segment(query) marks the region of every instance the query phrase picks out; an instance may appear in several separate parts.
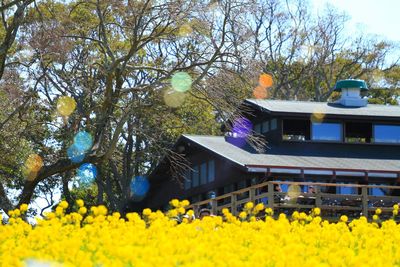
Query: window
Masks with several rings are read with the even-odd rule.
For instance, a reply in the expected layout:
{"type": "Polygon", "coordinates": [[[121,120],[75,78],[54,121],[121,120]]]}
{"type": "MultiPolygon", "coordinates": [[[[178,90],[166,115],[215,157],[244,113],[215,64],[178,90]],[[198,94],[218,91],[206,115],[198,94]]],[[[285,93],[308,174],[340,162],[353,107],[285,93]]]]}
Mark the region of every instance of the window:
{"type": "Polygon", "coordinates": [[[202,163],[200,169],[200,184],[203,185],[207,183],[207,163],[202,163]]]}
{"type": "Polygon", "coordinates": [[[254,127],[254,131],[257,133],[261,133],[261,129],[262,125],[260,124],[255,124],[254,127]]]}
{"type": "Polygon", "coordinates": [[[325,122],[321,123],[312,123],[312,140],[317,140],[336,141],[341,141],[342,139],[342,125],[339,123],[328,123],[325,122]]]}
{"type": "MultiPolygon", "coordinates": [[[[283,140],[290,140],[299,141],[310,140],[310,121],[306,120],[286,119],[284,120],[283,121],[283,137],[282,135],[283,140]]],[[[271,123],[271,130],[272,128],[272,121],[271,123]]]]}
{"type": "Polygon", "coordinates": [[[262,133],[267,133],[269,130],[269,121],[266,121],[262,123],[262,127],[261,130],[262,128],[262,133]]]}
{"type": "Polygon", "coordinates": [[[372,134],[372,124],[370,123],[364,123],[346,122],[345,125],[345,142],[350,143],[369,143],[371,142],[372,134]]]}
{"type": "Polygon", "coordinates": [[[338,192],[336,193],[341,194],[346,194],[350,195],[353,194],[357,194],[357,188],[353,187],[345,186],[340,186],[342,187],[337,187],[338,192]]]}
{"type": "Polygon", "coordinates": [[[200,186],[199,185],[199,166],[197,165],[193,167],[192,178],[192,187],[200,186]]]}
{"type": "Polygon", "coordinates": [[[377,143],[400,143],[400,125],[374,125],[374,142],[377,143]]]}
{"type": "Polygon", "coordinates": [[[385,196],[385,194],[384,190],[381,189],[383,188],[369,188],[369,190],[368,194],[374,196],[385,196]]]}
{"type": "Polygon", "coordinates": [[[184,183],[184,189],[187,190],[191,188],[191,174],[190,170],[187,170],[185,173],[184,180],[185,178],[184,183]]]}
{"type": "Polygon", "coordinates": [[[277,119],[273,119],[270,121],[271,125],[270,129],[273,130],[277,129],[277,119]]]}
{"type": "Polygon", "coordinates": [[[213,182],[215,179],[215,162],[216,161],[212,160],[208,162],[208,182],[213,182]]]}

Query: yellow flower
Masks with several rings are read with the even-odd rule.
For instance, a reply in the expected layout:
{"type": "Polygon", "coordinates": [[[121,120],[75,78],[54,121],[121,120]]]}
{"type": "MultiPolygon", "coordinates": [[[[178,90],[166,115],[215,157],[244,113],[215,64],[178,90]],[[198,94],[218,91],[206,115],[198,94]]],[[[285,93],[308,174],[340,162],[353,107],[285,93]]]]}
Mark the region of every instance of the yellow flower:
{"type": "Polygon", "coordinates": [[[108,212],[107,208],[103,205],[99,205],[98,208],[99,215],[101,215],[106,216],[108,212]]]}
{"type": "Polygon", "coordinates": [[[266,214],[269,215],[273,215],[273,211],[272,208],[266,208],[265,211],[266,214]]]}
{"type": "Polygon", "coordinates": [[[255,210],[257,211],[261,211],[265,208],[263,203],[259,203],[255,206],[255,210]]]}
{"type": "Polygon", "coordinates": [[[376,215],[372,215],[374,216],[372,217],[374,221],[375,221],[379,220],[379,216],[375,214],[376,215]]]}
{"type": "Polygon", "coordinates": [[[170,201],[170,205],[176,208],[177,207],[179,206],[179,200],[178,199],[174,199],[170,201]]]}
{"type": "Polygon", "coordinates": [[[56,208],[55,214],[60,217],[61,216],[63,215],[63,208],[59,206],[56,208]]]}
{"type": "Polygon", "coordinates": [[[59,207],[63,207],[61,208],[66,209],[68,208],[68,202],[64,200],[65,201],[61,201],[59,204],[59,207]]]}
{"type": "Polygon", "coordinates": [[[184,200],[181,202],[181,206],[184,207],[186,207],[190,205],[190,202],[188,200],[184,200]]]}
{"type": "Polygon", "coordinates": [[[398,209],[394,209],[392,212],[394,216],[397,216],[398,214],[398,209]]]}
{"type": "Polygon", "coordinates": [[[78,207],[83,207],[84,205],[84,201],[82,199],[78,199],[77,201],[76,199],[76,205],[77,203],[78,207]]]}
{"type": "Polygon", "coordinates": [[[307,214],[305,212],[301,212],[299,215],[299,219],[304,220],[307,218],[307,214]]]}
{"type": "Polygon", "coordinates": [[[143,210],[142,214],[145,216],[149,216],[151,213],[152,212],[151,209],[147,208],[143,210]]]}
{"type": "Polygon", "coordinates": [[[320,216],[321,212],[320,208],[314,208],[313,211],[314,215],[318,216],[319,214],[320,216]]]}
{"type": "Polygon", "coordinates": [[[398,204],[394,204],[396,205],[393,205],[393,209],[398,210],[399,209],[399,205],[398,204]]]}
{"type": "Polygon", "coordinates": [[[340,221],[343,222],[347,222],[348,221],[348,217],[346,215],[342,215],[340,218],[340,221]]]}
{"type": "Polygon", "coordinates": [[[78,213],[82,215],[83,215],[87,213],[87,208],[82,206],[82,207],[79,208],[78,213]]]}
{"type": "Polygon", "coordinates": [[[377,215],[380,215],[382,212],[380,208],[377,208],[375,211],[376,216],[377,215]]]}
{"type": "Polygon", "coordinates": [[[194,215],[194,211],[193,210],[189,210],[185,213],[190,217],[193,217],[194,215]]]}
{"type": "Polygon", "coordinates": [[[21,215],[21,213],[19,209],[15,209],[14,212],[14,216],[17,217],[21,215]]]}
{"type": "Polygon", "coordinates": [[[178,213],[180,214],[184,214],[185,212],[185,208],[181,207],[179,208],[178,209],[178,213]]]}
{"type": "Polygon", "coordinates": [[[292,218],[295,220],[299,219],[299,212],[298,211],[294,211],[292,215],[292,218]]]}
{"type": "Polygon", "coordinates": [[[28,205],[24,203],[25,204],[21,204],[20,209],[21,212],[26,212],[28,209],[28,205]]]}
{"type": "Polygon", "coordinates": [[[247,213],[243,211],[239,213],[239,218],[241,219],[245,219],[247,217],[247,213]]]}
{"type": "Polygon", "coordinates": [[[248,202],[246,203],[244,208],[247,210],[249,210],[253,208],[254,206],[255,205],[251,202],[248,202]]]}
{"type": "Polygon", "coordinates": [[[90,209],[94,216],[100,215],[99,214],[98,207],[94,206],[92,206],[91,209],[90,209]]]}

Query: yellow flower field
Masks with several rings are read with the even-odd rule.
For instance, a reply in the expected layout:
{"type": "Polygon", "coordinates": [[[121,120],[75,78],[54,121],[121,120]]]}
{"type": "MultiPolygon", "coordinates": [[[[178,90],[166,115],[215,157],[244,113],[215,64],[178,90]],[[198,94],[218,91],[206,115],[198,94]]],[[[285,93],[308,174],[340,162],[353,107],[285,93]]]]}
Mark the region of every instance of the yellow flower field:
{"type": "MultiPolygon", "coordinates": [[[[310,214],[295,212],[290,219],[281,213],[278,219],[271,218],[272,210],[264,208],[262,204],[248,203],[238,217],[233,216],[228,210],[223,210],[223,216],[208,217],[192,220],[193,211],[185,209],[189,202],[173,200],[171,204],[176,207],[165,214],[145,209],[141,217],[136,213],[129,213],[126,219],[122,219],[118,213],[109,214],[104,206],[94,207],[87,211],[82,200],[78,200],[76,213],[64,214],[68,204],[64,201],[60,203],[54,213],[48,213],[45,219],[37,220],[37,225],[33,227],[21,219],[28,206],[23,205],[17,210],[11,211],[8,225],[0,225],[0,266],[193,266],[354,266],[400,266],[400,227],[393,219],[380,223],[368,223],[364,217],[349,223],[344,215],[338,223],[331,223],[324,221],[318,216],[320,212],[317,208],[310,214]],[[255,217],[260,212],[266,213],[266,217],[260,220],[255,217]]],[[[394,206],[394,211],[398,211],[398,206],[394,206]]]]}

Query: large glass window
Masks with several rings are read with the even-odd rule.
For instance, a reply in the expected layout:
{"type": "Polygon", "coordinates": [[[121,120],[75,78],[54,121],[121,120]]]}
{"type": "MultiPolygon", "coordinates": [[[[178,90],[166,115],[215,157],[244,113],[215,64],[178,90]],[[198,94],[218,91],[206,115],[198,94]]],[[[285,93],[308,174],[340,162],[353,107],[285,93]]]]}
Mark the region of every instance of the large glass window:
{"type": "Polygon", "coordinates": [[[208,182],[213,182],[215,179],[215,162],[216,161],[213,160],[209,161],[208,166],[208,182]]]}
{"type": "Polygon", "coordinates": [[[190,172],[191,174],[190,170],[188,170],[185,172],[184,183],[184,189],[187,190],[191,188],[191,177],[190,172]]]}
{"type": "Polygon", "coordinates": [[[349,194],[347,195],[357,194],[357,188],[349,186],[340,186],[342,187],[337,187],[337,193],[340,194],[349,194]]]}
{"type": "Polygon", "coordinates": [[[192,180],[192,187],[200,186],[199,185],[199,166],[195,166],[193,167],[192,180]]]}
{"type": "Polygon", "coordinates": [[[207,165],[206,163],[202,163],[201,165],[200,174],[200,184],[202,185],[207,183],[207,165]]]}
{"type": "Polygon", "coordinates": [[[269,130],[269,121],[265,121],[262,123],[262,127],[261,130],[262,128],[262,133],[267,133],[269,130]]]}
{"type": "Polygon", "coordinates": [[[312,123],[312,140],[317,140],[336,141],[341,141],[342,139],[342,125],[339,123],[330,123],[325,122],[321,123],[312,123]]]}
{"type": "Polygon", "coordinates": [[[372,124],[370,123],[350,122],[346,122],[345,125],[345,142],[350,143],[369,143],[371,142],[372,132],[372,124]]]}
{"type": "Polygon", "coordinates": [[[400,125],[374,125],[374,142],[377,143],[400,143],[400,125]]]}
{"type": "Polygon", "coordinates": [[[254,125],[254,131],[257,133],[261,133],[261,126],[262,128],[261,124],[258,124],[254,125]]]}
{"type": "Polygon", "coordinates": [[[276,120],[275,118],[270,121],[271,122],[271,126],[270,129],[273,130],[277,129],[277,118],[276,120]]]}
{"type": "Polygon", "coordinates": [[[310,123],[308,120],[286,119],[284,120],[283,121],[283,137],[282,135],[283,140],[292,140],[299,141],[310,140],[310,123]]]}

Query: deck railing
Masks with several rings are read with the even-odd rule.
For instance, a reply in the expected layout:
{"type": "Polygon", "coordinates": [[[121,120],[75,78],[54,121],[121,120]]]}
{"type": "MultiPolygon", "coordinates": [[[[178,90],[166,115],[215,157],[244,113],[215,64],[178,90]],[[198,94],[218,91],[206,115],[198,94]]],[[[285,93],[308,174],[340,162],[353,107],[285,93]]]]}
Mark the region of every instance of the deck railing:
{"type": "Polygon", "coordinates": [[[378,207],[382,210],[381,218],[391,217],[394,204],[400,203],[400,196],[394,196],[390,195],[393,190],[399,190],[400,186],[370,185],[327,183],[297,182],[274,181],[259,184],[209,199],[191,204],[196,214],[202,208],[210,208],[213,214],[221,214],[222,208],[228,208],[235,216],[242,209],[244,204],[250,201],[256,203],[263,203],[274,210],[274,214],[285,213],[289,215],[294,211],[308,211],[315,207],[321,208],[321,217],[334,220],[342,215],[346,215],[351,218],[355,218],[361,216],[371,217],[378,207]],[[305,193],[295,190],[290,193],[286,192],[280,192],[273,190],[276,185],[300,186],[295,188],[307,186],[313,186],[316,193],[305,193]],[[337,192],[336,187],[344,187],[353,188],[354,194],[347,194],[325,193],[328,192],[337,192]],[[379,188],[387,192],[389,195],[379,196],[368,195],[368,192],[372,188],[379,188]]]}

